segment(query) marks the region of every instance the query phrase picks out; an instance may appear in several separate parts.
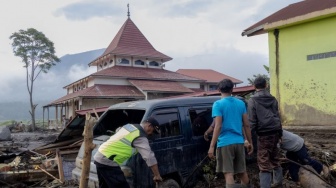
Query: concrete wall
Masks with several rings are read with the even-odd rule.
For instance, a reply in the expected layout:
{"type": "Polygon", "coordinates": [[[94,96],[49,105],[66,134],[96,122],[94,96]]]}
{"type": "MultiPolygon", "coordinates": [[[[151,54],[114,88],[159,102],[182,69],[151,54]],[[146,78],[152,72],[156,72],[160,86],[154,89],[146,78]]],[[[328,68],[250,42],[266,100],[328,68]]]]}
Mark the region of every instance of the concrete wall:
{"type": "Polygon", "coordinates": [[[281,29],[279,30],[278,45],[278,59],[276,55],[276,38],[272,30],[269,34],[270,73],[271,79],[271,93],[276,96],[280,104],[280,109],[284,125],[336,125],[336,80],[334,75],[336,68],[336,56],[327,58],[312,60],[307,60],[307,55],[320,54],[336,51],[336,39],[335,35],[336,27],[336,17],[332,17],[312,22],[281,29]]]}

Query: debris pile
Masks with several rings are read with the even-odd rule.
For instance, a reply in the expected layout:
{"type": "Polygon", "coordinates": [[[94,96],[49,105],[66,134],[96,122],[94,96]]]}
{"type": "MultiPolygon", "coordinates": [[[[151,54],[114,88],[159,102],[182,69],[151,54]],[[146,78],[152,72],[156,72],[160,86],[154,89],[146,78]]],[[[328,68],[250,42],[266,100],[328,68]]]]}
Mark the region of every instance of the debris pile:
{"type": "Polygon", "coordinates": [[[78,153],[82,141],[81,138],[74,139],[63,141],[55,141],[59,132],[55,130],[39,129],[34,132],[26,132],[22,130],[18,131],[18,129],[12,129],[11,140],[3,141],[0,142],[0,187],[50,187],[78,187],[78,183],[73,181],[71,177],[71,172],[75,167],[75,159],[78,153]]]}

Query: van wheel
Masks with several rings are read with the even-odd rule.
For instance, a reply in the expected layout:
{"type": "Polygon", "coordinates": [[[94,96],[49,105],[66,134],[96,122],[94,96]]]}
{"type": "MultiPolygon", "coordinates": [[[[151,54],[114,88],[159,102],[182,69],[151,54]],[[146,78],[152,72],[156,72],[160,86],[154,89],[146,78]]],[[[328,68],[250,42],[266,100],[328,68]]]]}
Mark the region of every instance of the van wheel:
{"type": "Polygon", "coordinates": [[[180,188],[180,185],[173,179],[168,179],[166,180],[162,181],[164,182],[159,183],[159,187],[162,188],[180,188]]]}

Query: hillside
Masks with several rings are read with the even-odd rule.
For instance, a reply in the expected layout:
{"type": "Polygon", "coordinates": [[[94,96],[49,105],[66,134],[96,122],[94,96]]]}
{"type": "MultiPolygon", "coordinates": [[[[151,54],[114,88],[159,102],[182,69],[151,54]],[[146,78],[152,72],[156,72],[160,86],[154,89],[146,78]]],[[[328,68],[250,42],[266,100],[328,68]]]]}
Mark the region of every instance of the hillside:
{"type": "MultiPolygon", "coordinates": [[[[47,74],[41,74],[38,78],[35,83],[34,92],[34,103],[38,105],[36,109],[36,119],[42,119],[43,115],[43,106],[65,95],[65,91],[63,87],[75,81],[84,76],[87,76],[94,67],[90,68],[89,69],[88,64],[103,53],[105,49],[99,49],[75,54],[69,54],[65,55],[60,58],[61,62],[55,66],[51,68],[47,74]]],[[[30,111],[30,105],[28,99],[28,93],[25,85],[25,81],[19,80],[21,81],[15,81],[15,85],[12,86],[16,88],[16,94],[13,93],[14,98],[10,100],[0,102],[0,121],[13,120],[29,120],[30,118],[29,109],[30,111]]],[[[55,115],[50,108],[50,116],[55,115]]],[[[47,116],[47,112],[45,112],[45,117],[47,116]]]]}

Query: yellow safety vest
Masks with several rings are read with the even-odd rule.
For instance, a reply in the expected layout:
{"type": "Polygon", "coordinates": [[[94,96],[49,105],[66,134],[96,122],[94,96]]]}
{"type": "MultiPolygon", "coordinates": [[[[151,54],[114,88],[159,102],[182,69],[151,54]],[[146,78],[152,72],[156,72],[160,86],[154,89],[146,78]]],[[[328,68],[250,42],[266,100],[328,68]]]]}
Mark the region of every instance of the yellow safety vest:
{"type": "Polygon", "coordinates": [[[118,164],[120,165],[125,163],[130,157],[136,153],[137,153],[137,150],[133,147],[132,143],[135,139],[139,137],[142,132],[139,129],[139,128],[134,125],[130,124],[125,124],[122,128],[99,147],[98,151],[104,155],[105,157],[110,159],[114,161],[118,164]]]}

